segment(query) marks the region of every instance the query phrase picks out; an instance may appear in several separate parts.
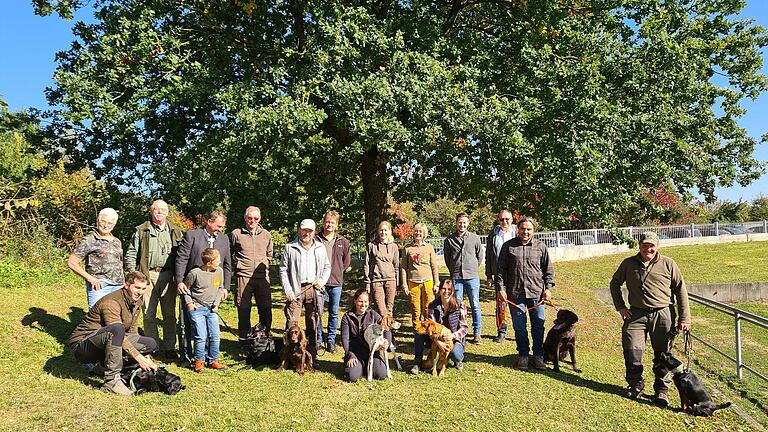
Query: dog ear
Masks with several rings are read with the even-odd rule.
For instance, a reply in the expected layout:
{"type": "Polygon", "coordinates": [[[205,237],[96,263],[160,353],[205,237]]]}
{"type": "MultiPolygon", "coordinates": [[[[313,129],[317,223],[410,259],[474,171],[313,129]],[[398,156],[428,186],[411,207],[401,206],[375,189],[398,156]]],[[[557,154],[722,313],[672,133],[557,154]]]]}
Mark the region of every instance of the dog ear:
{"type": "Polygon", "coordinates": [[[426,334],[427,332],[427,328],[424,321],[416,321],[414,325],[414,331],[420,334],[426,334]]]}

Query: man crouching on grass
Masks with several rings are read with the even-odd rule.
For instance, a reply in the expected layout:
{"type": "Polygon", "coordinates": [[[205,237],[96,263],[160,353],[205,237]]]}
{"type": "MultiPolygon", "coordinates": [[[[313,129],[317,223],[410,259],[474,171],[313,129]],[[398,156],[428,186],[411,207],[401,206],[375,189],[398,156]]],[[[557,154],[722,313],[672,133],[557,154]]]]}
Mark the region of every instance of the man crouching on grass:
{"type": "Polygon", "coordinates": [[[126,396],[130,396],[132,392],[124,383],[120,374],[123,367],[123,352],[127,353],[144,370],[156,370],[157,366],[147,354],[154,352],[157,347],[155,340],[149,337],[140,336],[137,330],[143,295],[148,285],[146,276],[142,272],[134,271],[129,273],[125,280],[123,289],[109,294],[97,301],[69,338],[69,345],[76,359],[83,363],[102,363],[105,369],[105,384],[101,387],[104,391],[126,396]]]}

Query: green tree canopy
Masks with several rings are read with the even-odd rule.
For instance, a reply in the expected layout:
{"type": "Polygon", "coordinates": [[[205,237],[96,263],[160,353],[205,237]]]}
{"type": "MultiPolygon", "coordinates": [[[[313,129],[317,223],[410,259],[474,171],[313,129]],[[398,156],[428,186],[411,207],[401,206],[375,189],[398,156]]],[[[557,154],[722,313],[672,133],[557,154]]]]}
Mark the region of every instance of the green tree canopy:
{"type": "MultiPolygon", "coordinates": [[[[284,226],[333,206],[349,216],[364,214],[369,236],[386,213],[388,192],[398,201],[430,202],[443,197],[497,208],[503,205],[540,218],[553,227],[573,216],[582,221],[611,221],[641,194],[670,182],[677,191],[697,190],[712,200],[715,187],[752,181],[763,169],[751,155],[756,143],[737,123],[743,98],[756,98],[767,86],[759,72],[766,31],[748,20],[736,19],[744,1],[598,0],[419,1],[287,0],[255,1],[92,0],[96,22],[76,24],[72,48],[59,54],[54,86],[48,93],[50,103],[65,107],[54,114],[56,126],[79,130],[79,139],[60,144],[75,161],[123,183],[156,189],[184,208],[198,212],[221,204],[239,213],[248,203],[260,205],[271,223],[284,226]]],[[[84,1],[33,0],[37,13],[70,16],[84,1]]]]}

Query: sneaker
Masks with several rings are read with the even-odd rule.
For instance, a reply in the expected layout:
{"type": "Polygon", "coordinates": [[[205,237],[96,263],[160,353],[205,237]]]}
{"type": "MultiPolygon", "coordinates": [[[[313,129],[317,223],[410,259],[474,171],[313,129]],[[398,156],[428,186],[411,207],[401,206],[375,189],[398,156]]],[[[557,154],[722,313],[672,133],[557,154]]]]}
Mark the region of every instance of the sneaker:
{"type": "Polygon", "coordinates": [[[194,365],[194,371],[198,373],[203,372],[204,372],[205,368],[205,362],[202,360],[195,360],[194,365]]]}
{"type": "Polygon", "coordinates": [[[413,375],[418,375],[420,371],[418,364],[414,364],[408,372],[413,375]]]}
{"type": "Polygon", "coordinates": [[[522,355],[518,357],[517,365],[517,369],[522,370],[526,370],[528,369],[528,365],[529,357],[527,356],[522,356],[522,355]]]}
{"type": "Polygon", "coordinates": [[[637,385],[629,386],[628,386],[625,392],[626,397],[630,399],[638,399],[642,393],[644,388],[642,384],[637,385]]]}
{"type": "Polygon", "coordinates": [[[218,370],[227,369],[227,367],[220,359],[216,359],[215,361],[209,364],[210,369],[218,370]]]}
{"type": "Polygon", "coordinates": [[[669,402],[668,395],[668,391],[666,390],[661,390],[657,392],[656,393],[653,400],[654,405],[659,406],[657,407],[665,408],[668,406],[669,402]]]}
{"type": "Polygon", "coordinates": [[[455,368],[460,371],[463,370],[463,362],[459,361],[457,362],[455,362],[455,368]]]}
{"type": "Polygon", "coordinates": [[[475,334],[470,342],[476,345],[481,345],[481,340],[482,338],[480,334],[475,334]]]}
{"type": "Polygon", "coordinates": [[[533,356],[532,366],[537,369],[541,370],[545,370],[546,366],[544,361],[543,356],[540,356],[536,355],[538,356],[533,356]]]}
{"type": "Polygon", "coordinates": [[[335,342],[333,341],[328,341],[326,344],[326,351],[332,354],[336,353],[336,349],[335,342]]]}
{"type": "Polygon", "coordinates": [[[500,333],[492,340],[496,343],[504,343],[505,341],[505,335],[504,333],[500,333]]]}
{"type": "Polygon", "coordinates": [[[117,375],[111,379],[106,381],[101,388],[105,392],[117,394],[123,396],[131,396],[133,393],[125,384],[121,377],[117,375]]]}

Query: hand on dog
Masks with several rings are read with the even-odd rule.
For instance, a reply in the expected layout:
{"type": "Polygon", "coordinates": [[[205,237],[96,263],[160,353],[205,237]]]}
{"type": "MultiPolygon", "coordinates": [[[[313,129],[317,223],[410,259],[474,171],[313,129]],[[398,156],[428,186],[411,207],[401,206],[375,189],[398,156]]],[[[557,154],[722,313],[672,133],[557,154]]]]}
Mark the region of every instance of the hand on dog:
{"type": "Polygon", "coordinates": [[[136,361],[140,368],[146,371],[153,370],[157,370],[158,368],[157,364],[156,364],[149,358],[143,355],[139,354],[137,358],[136,357],[136,361]]]}
{"type": "Polygon", "coordinates": [[[358,363],[358,362],[357,358],[353,357],[347,361],[346,365],[348,368],[352,368],[356,366],[358,363]]]}
{"type": "Polygon", "coordinates": [[[624,320],[630,319],[632,316],[632,315],[629,309],[625,308],[618,310],[619,313],[624,320]]]}
{"type": "Polygon", "coordinates": [[[441,340],[438,340],[434,341],[437,345],[440,351],[444,353],[448,353],[450,349],[448,343],[445,342],[441,340]]]}

